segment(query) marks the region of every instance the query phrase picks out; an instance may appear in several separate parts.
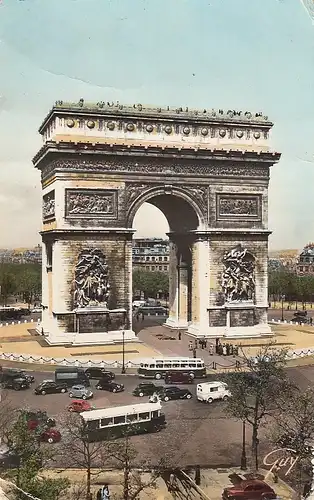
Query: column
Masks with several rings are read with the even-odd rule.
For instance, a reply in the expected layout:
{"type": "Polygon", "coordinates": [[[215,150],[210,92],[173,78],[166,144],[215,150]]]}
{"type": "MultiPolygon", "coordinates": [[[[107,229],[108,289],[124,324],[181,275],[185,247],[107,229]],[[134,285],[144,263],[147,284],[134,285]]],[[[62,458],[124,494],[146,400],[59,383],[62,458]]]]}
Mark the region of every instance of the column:
{"type": "Polygon", "coordinates": [[[175,242],[170,240],[169,245],[169,316],[166,321],[166,326],[169,326],[170,328],[174,328],[178,327],[179,309],[179,290],[178,269],[178,265],[177,246],[175,242]]]}
{"type": "Polygon", "coordinates": [[[208,312],[209,302],[210,282],[209,243],[206,237],[200,237],[192,244],[192,321],[188,328],[188,332],[196,336],[202,336],[208,332],[209,324],[209,314],[208,312]]]}
{"type": "Polygon", "coordinates": [[[181,263],[178,267],[178,278],[179,283],[178,290],[178,327],[183,328],[187,328],[188,324],[188,267],[186,263],[181,263]]]}

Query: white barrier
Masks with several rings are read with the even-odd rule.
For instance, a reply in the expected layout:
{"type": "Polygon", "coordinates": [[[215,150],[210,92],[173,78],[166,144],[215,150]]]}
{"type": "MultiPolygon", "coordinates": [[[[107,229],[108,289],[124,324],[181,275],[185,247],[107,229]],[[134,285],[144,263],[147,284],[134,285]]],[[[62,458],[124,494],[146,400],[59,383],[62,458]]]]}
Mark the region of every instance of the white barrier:
{"type": "Polygon", "coordinates": [[[7,323],[0,323],[0,328],[4,326],[11,326],[25,324],[29,323],[30,324],[35,323],[40,324],[41,320],[42,319],[35,319],[37,320],[32,319],[30,320],[24,320],[23,322],[19,321],[12,321],[11,323],[5,322],[7,323]]]}

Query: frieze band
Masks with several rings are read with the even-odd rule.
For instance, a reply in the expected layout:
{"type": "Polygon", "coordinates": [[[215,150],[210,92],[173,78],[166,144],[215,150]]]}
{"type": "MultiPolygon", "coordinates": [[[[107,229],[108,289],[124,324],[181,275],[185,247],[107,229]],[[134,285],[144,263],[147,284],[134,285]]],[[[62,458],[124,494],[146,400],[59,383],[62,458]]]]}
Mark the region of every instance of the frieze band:
{"type": "Polygon", "coordinates": [[[234,218],[238,218],[261,219],[261,195],[255,195],[223,194],[217,194],[216,202],[218,219],[234,218]]]}
{"type": "Polygon", "coordinates": [[[43,219],[44,221],[53,219],[55,216],[55,191],[53,190],[43,196],[42,213],[43,219]]]}
{"type": "Polygon", "coordinates": [[[70,217],[89,218],[94,217],[117,218],[117,190],[111,190],[71,189],[66,189],[65,194],[65,213],[66,217],[70,217]]]}
{"type": "Polygon", "coordinates": [[[211,162],[194,162],[174,163],[172,160],[167,163],[160,161],[154,161],[153,157],[150,161],[133,161],[129,159],[125,162],[109,159],[92,161],[88,159],[68,159],[62,159],[54,160],[43,168],[42,175],[42,180],[44,180],[53,174],[56,170],[110,172],[114,170],[116,173],[123,172],[128,172],[153,174],[158,173],[159,175],[163,172],[168,175],[176,175],[185,176],[191,174],[198,176],[210,175],[220,177],[228,176],[245,177],[253,177],[265,179],[269,179],[269,165],[261,164],[251,162],[241,163],[233,162],[228,165],[219,162],[215,163],[211,162]]]}

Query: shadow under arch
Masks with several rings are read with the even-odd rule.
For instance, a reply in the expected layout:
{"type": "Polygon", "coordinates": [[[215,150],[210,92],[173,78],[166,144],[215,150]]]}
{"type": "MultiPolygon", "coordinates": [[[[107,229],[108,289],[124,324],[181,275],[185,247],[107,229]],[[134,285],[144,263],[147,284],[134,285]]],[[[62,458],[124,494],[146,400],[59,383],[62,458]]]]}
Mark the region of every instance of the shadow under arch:
{"type": "Polygon", "coordinates": [[[131,228],[133,225],[134,218],[138,210],[145,202],[153,205],[163,213],[167,220],[170,232],[174,232],[183,233],[202,229],[204,225],[205,221],[204,215],[199,205],[192,198],[188,193],[178,188],[172,188],[168,191],[166,187],[159,187],[157,188],[151,188],[146,190],[136,198],[128,209],[127,214],[127,227],[131,228]]]}

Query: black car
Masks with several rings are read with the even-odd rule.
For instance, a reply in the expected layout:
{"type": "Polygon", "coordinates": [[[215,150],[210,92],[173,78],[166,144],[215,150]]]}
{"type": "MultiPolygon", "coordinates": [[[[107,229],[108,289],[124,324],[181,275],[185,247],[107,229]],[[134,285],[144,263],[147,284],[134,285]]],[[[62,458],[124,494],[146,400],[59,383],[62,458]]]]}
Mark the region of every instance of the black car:
{"type": "Polygon", "coordinates": [[[68,389],[66,383],[56,383],[55,381],[51,380],[45,380],[37,386],[34,391],[35,395],[41,395],[57,393],[66,393],[68,389]]]}
{"type": "Polygon", "coordinates": [[[149,396],[160,390],[162,387],[156,385],[152,383],[144,382],[145,383],[141,383],[133,390],[132,394],[135,396],[143,397],[144,396],[149,396]]]}
{"type": "Polygon", "coordinates": [[[100,379],[102,380],[99,380],[96,386],[96,389],[100,390],[104,390],[115,393],[124,391],[124,385],[113,382],[109,380],[104,379],[100,379]]]}
{"type": "Polygon", "coordinates": [[[100,367],[90,367],[85,370],[85,373],[89,379],[94,379],[98,380],[103,379],[112,380],[115,378],[115,374],[112,372],[100,367]]]}
{"type": "Polygon", "coordinates": [[[0,383],[3,389],[10,389],[19,390],[26,389],[30,387],[30,383],[27,379],[27,378],[23,376],[16,373],[1,372],[0,375],[0,383]]]}
{"type": "Polygon", "coordinates": [[[34,376],[27,373],[23,370],[12,368],[3,368],[1,374],[4,377],[8,377],[25,378],[30,384],[34,382],[35,381],[35,377],[34,376]]]}
{"type": "Polygon", "coordinates": [[[192,395],[190,391],[186,389],[177,387],[173,386],[175,387],[171,387],[163,388],[157,392],[159,399],[166,402],[170,400],[187,399],[191,399],[192,395]]]}

